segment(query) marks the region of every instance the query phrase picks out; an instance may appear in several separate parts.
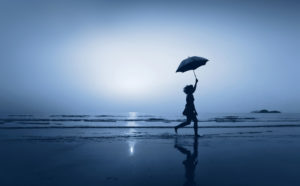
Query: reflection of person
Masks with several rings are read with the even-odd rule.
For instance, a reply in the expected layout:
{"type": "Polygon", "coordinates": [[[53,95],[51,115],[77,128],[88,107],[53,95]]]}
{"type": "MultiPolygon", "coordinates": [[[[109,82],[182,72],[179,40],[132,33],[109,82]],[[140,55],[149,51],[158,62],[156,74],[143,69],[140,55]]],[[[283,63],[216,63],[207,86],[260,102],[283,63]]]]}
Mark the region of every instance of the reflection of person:
{"type": "Polygon", "coordinates": [[[186,120],[186,121],[180,124],[175,127],[176,134],[178,129],[190,124],[192,120],[194,123],[194,128],[195,136],[198,136],[198,121],[196,115],[197,117],[197,112],[194,105],[194,98],[193,93],[195,92],[198,81],[198,79],[196,79],[195,85],[187,85],[184,89],[184,93],[186,93],[187,94],[186,99],[186,103],[185,108],[183,112],[183,115],[185,115],[187,119],[186,120]]]}
{"type": "Polygon", "coordinates": [[[191,152],[185,148],[181,146],[177,143],[177,139],[176,139],[174,147],[182,153],[186,155],[186,160],[183,161],[183,163],[185,167],[185,176],[186,180],[185,181],[184,186],[192,186],[196,185],[194,178],[195,178],[195,169],[197,164],[198,148],[198,138],[195,137],[194,140],[193,148],[193,152],[191,155],[191,152]]]}

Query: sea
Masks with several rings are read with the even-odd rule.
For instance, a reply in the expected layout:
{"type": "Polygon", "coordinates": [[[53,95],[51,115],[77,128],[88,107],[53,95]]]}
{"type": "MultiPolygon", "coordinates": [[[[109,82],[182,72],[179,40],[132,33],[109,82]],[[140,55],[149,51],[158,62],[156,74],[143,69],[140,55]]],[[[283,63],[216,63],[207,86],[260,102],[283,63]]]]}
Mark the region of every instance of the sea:
{"type": "MultiPolygon", "coordinates": [[[[157,115],[137,112],[126,112],[128,113],[91,115],[79,114],[45,115],[10,115],[0,116],[0,129],[11,129],[56,128],[56,129],[63,128],[172,128],[180,123],[185,121],[185,117],[177,114],[161,114],[157,115]]],[[[199,128],[240,128],[277,127],[300,127],[300,113],[201,113],[197,116],[200,123],[198,123],[199,128]]],[[[192,127],[193,123],[189,126],[192,127]]]]}

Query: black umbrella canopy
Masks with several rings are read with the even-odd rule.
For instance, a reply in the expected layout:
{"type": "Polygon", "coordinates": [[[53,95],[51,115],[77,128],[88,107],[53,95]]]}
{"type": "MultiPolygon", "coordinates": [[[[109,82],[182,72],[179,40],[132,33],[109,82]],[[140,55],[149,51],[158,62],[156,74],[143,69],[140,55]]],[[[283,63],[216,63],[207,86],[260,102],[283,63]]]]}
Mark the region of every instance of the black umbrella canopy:
{"type": "Polygon", "coordinates": [[[208,60],[208,59],[202,57],[194,56],[193,57],[189,57],[183,60],[180,64],[177,70],[175,71],[178,72],[185,72],[190,70],[194,70],[201,66],[205,65],[208,60]]]}

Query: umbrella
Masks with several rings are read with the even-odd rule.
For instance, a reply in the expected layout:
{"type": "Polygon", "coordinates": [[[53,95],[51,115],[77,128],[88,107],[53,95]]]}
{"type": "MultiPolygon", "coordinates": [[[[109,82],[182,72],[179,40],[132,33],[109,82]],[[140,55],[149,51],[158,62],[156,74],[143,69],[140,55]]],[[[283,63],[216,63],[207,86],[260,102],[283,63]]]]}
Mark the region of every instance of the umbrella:
{"type": "Polygon", "coordinates": [[[195,78],[197,78],[194,71],[196,69],[201,66],[205,65],[208,60],[208,59],[202,57],[194,56],[193,57],[189,57],[183,60],[180,64],[177,70],[175,71],[178,72],[185,72],[191,70],[193,70],[193,71],[195,78]]]}

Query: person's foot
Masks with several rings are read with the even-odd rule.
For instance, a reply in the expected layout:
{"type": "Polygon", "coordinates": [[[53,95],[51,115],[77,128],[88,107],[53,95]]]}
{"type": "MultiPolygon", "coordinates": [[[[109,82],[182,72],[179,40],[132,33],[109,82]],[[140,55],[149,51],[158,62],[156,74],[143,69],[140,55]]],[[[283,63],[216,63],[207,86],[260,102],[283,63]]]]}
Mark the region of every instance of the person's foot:
{"type": "Polygon", "coordinates": [[[198,134],[195,134],[195,137],[203,137],[198,134]]]}
{"type": "Polygon", "coordinates": [[[177,127],[174,128],[176,135],[177,133],[177,127]]]}

